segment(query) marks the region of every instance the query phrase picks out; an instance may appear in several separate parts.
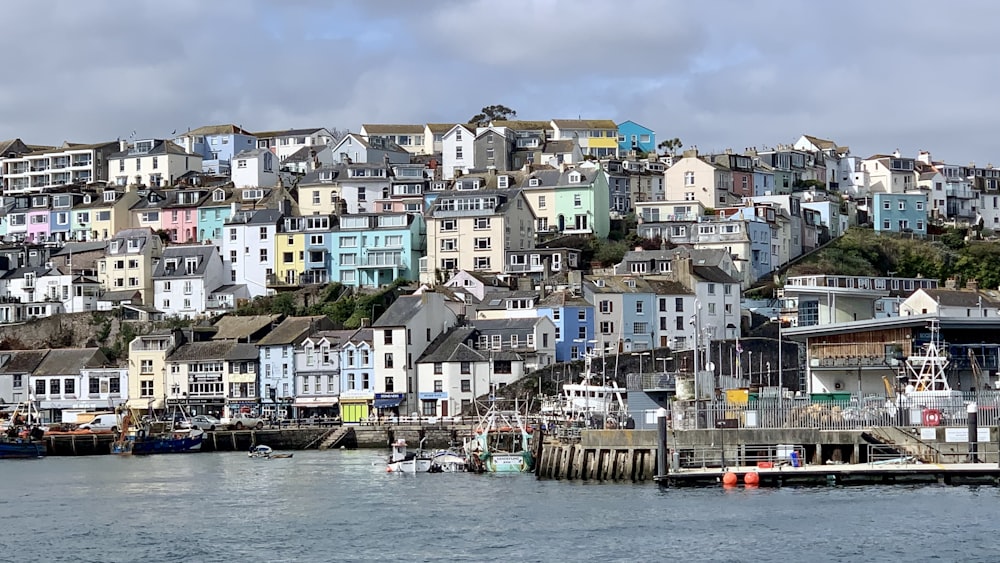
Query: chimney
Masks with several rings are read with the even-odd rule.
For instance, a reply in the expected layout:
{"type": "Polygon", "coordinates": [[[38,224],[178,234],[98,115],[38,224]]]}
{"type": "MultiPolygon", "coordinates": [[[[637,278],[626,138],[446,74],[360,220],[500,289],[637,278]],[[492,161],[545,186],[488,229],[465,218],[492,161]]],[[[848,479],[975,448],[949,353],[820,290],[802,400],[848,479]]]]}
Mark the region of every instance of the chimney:
{"type": "Polygon", "coordinates": [[[950,276],[945,282],[945,289],[953,290],[957,288],[958,281],[955,276],[950,276]]]}
{"type": "Polygon", "coordinates": [[[366,328],[370,327],[371,323],[371,319],[368,317],[362,317],[361,320],[360,328],[366,328]]]}
{"type": "Polygon", "coordinates": [[[971,278],[967,281],[966,285],[966,289],[972,290],[977,292],[979,288],[977,279],[975,278],[971,278]]]}
{"type": "Polygon", "coordinates": [[[672,262],[672,269],[675,280],[693,290],[693,285],[691,282],[692,271],[691,264],[691,257],[675,250],[672,262]]]}
{"type": "Polygon", "coordinates": [[[128,150],[128,144],[126,140],[119,140],[119,150],[120,152],[124,152],[128,150]]]}

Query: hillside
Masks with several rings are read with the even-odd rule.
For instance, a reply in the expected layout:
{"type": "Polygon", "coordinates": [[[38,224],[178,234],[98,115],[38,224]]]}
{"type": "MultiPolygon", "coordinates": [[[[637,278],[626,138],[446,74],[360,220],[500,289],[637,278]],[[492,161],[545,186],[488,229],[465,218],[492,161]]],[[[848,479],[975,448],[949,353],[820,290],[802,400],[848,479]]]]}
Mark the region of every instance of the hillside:
{"type": "Polygon", "coordinates": [[[933,240],[915,239],[877,233],[870,229],[853,227],[847,234],[820,251],[790,268],[787,276],[818,274],[863,275],[891,275],[898,277],[922,277],[944,280],[955,275],[962,280],[977,279],[981,288],[1000,288],[1000,244],[986,241],[966,241],[964,231],[947,231],[933,240]]]}

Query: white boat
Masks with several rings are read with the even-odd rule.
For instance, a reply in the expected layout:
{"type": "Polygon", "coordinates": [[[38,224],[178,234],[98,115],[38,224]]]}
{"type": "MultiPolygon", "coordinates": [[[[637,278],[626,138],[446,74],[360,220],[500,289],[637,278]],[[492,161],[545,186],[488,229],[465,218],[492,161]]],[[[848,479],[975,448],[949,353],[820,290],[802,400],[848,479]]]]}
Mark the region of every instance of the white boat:
{"type": "Polygon", "coordinates": [[[585,358],[585,370],[579,383],[567,383],[562,386],[561,404],[553,413],[572,420],[586,420],[589,425],[601,428],[616,428],[627,411],[624,397],[627,391],[617,386],[615,381],[598,383],[594,381],[595,377],[591,370],[593,355],[587,354],[585,358]]]}
{"type": "Polygon", "coordinates": [[[272,448],[268,446],[264,445],[255,445],[248,453],[248,457],[255,459],[270,458],[273,452],[272,448]]]}
{"type": "Polygon", "coordinates": [[[417,473],[417,464],[416,455],[411,452],[407,452],[407,445],[405,439],[397,439],[392,445],[392,451],[389,457],[386,471],[390,473],[417,473]]]}
{"type": "Polygon", "coordinates": [[[467,457],[461,453],[451,450],[439,450],[431,454],[433,472],[435,467],[442,472],[462,472],[467,471],[467,457]]]}

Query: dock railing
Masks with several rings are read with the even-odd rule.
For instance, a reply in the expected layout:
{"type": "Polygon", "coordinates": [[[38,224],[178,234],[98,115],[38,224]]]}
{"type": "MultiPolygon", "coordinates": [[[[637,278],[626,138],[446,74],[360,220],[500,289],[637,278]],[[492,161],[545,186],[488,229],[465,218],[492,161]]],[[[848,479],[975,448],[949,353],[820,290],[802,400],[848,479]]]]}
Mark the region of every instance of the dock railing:
{"type": "Polygon", "coordinates": [[[884,426],[915,427],[965,427],[968,419],[967,406],[974,401],[978,407],[978,423],[980,427],[997,426],[1000,421],[1000,393],[994,391],[967,392],[961,396],[929,397],[902,396],[895,398],[878,395],[853,396],[848,400],[813,400],[809,398],[762,398],[740,403],[717,400],[699,402],[696,411],[693,403],[674,402],[670,404],[670,421],[675,429],[695,428],[695,419],[699,428],[763,428],[767,429],[800,428],[831,430],[853,430],[884,426]]]}

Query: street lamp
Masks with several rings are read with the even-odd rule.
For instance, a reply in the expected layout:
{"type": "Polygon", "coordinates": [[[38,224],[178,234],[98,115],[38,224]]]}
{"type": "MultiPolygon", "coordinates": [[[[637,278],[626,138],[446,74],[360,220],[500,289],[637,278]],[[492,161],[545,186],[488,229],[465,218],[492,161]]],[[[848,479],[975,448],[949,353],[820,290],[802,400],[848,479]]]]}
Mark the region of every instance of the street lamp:
{"type": "Polygon", "coordinates": [[[651,352],[642,352],[640,353],[634,353],[635,356],[636,354],[639,358],[639,371],[640,379],[643,373],[642,366],[642,360],[643,356],[651,356],[651,352]]]}

